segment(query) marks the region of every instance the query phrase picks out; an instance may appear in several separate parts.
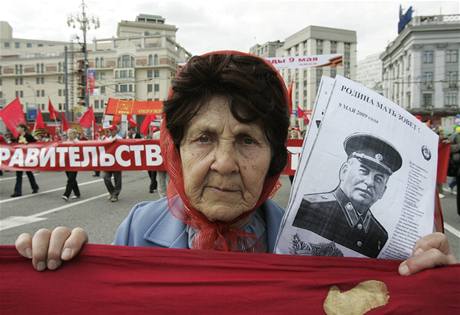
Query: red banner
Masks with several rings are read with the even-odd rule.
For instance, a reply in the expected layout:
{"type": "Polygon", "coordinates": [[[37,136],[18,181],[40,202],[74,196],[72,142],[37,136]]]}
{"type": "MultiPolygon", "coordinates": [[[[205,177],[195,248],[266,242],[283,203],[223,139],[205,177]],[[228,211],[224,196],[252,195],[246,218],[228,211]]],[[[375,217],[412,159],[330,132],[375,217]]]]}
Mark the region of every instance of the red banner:
{"type": "Polygon", "coordinates": [[[109,98],[108,102],[106,107],[105,114],[114,115],[126,115],[131,114],[138,115],[142,115],[161,114],[163,109],[163,102],[159,101],[146,101],[128,100],[124,100],[109,98]]]}
{"type": "Polygon", "coordinates": [[[230,253],[210,251],[109,246],[105,245],[86,245],[82,253],[73,261],[66,263],[57,271],[36,272],[31,265],[31,261],[20,256],[12,246],[0,246],[0,266],[2,273],[0,284],[0,314],[143,314],[217,314],[222,315],[253,314],[460,314],[460,285],[460,264],[428,270],[405,278],[397,273],[398,261],[359,258],[313,257],[264,254],[230,253]]]}
{"type": "Polygon", "coordinates": [[[100,170],[104,171],[123,170],[163,170],[162,163],[163,160],[158,140],[128,139],[124,140],[102,141],[64,142],[34,143],[24,145],[0,145],[0,160],[2,169],[11,170],[67,171],[79,171],[100,170]]]}
{"type": "MultiPolygon", "coordinates": [[[[119,170],[123,171],[142,170],[164,170],[159,140],[131,139],[121,139],[123,140],[102,141],[60,142],[38,142],[25,145],[0,145],[0,164],[2,170],[27,170],[50,171],[86,171],[95,170],[110,171],[119,170]]],[[[284,174],[293,175],[300,159],[300,153],[303,140],[290,140],[288,144],[289,158],[284,174]]]]}

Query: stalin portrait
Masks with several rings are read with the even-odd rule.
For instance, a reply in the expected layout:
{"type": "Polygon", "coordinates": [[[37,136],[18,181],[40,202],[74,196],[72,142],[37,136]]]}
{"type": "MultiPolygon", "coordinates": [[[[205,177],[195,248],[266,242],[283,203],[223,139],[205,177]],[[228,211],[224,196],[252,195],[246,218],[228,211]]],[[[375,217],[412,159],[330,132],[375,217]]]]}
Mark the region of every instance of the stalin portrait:
{"type": "Polygon", "coordinates": [[[388,240],[388,233],[372,214],[371,207],[384,196],[389,178],[393,173],[399,170],[402,164],[402,159],[399,153],[391,144],[372,135],[359,133],[350,136],[344,140],[344,148],[348,158],[342,165],[339,172],[339,183],[336,189],[330,192],[304,195],[303,199],[293,222],[293,226],[311,231],[329,240],[337,243],[366,256],[376,258],[388,240]]]}

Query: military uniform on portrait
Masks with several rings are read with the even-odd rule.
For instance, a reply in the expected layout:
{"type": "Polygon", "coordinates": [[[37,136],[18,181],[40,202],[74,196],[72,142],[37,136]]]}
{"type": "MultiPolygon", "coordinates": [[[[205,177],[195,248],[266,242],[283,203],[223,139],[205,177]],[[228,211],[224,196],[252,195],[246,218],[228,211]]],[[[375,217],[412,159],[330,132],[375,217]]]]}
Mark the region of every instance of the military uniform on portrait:
{"type": "Polygon", "coordinates": [[[331,192],[305,195],[301,202],[299,209],[293,222],[293,226],[309,230],[329,240],[369,257],[377,257],[388,240],[388,234],[384,227],[378,222],[369,208],[385,194],[388,178],[402,166],[402,158],[398,151],[389,143],[372,135],[357,133],[346,138],[344,142],[344,149],[348,157],[341,167],[339,173],[339,183],[336,189],[331,192]]]}
{"type": "Polygon", "coordinates": [[[294,221],[293,226],[309,230],[321,236],[369,257],[376,258],[388,239],[388,234],[384,227],[377,221],[370,211],[367,211],[365,215],[360,216],[343,192],[339,188],[333,192],[307,195],[305,195],[294,221]]]}

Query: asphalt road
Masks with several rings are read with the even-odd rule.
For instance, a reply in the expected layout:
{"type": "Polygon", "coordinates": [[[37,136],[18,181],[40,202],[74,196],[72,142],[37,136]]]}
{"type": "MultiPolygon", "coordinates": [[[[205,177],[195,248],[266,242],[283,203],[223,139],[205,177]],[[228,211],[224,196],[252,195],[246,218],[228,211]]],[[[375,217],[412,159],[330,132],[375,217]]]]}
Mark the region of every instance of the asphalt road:
{"type": "MultiPolygon", "coordinates": [[[[137,202],[148,200],[156,200],[160,196],[156,193],[152,194],[148,193],[149,179],[146,171],[140,172],[123,172],[123,188],[118,202],[114,203],[107,200],[107,193],[102,178],[92,177],[92,172],[82,172],[78,174],[78,180],[82,196],[82,199],[65,202],[61,197],[64,191],[66,179],[65,173],[44,172],[35,174],[40,188],[39,193],[31,195],[31,189],[27,177],[23,178],[23,196],[18,198],[10,198],[15,181],[15,174],[7,172],[0,178],[0,244],[13,244],[17,236],[24,232],[32,233],[43,227],[52,228],[62,225],[72,227],[81,226],[88,232],[91,243],[110,244],[118,226],[137,202]]],[[[455,196],[446,192],[446,197],[442,199],[447,234],[452,248],[456,256],[460,261],[460,216],[456,214],[455,196]]],[[[289,196],[290,184],[287,176],[282,176],[282,186],[273,199],[280,205],[286,207],[289,196]]]]}

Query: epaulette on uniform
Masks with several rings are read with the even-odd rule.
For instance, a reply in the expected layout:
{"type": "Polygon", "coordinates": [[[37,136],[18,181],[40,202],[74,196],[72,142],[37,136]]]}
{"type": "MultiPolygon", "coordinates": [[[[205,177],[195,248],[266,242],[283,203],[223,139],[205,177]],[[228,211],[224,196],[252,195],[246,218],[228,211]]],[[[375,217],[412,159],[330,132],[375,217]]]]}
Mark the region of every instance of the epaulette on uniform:
{"type": "Polygon", "coordinates": [[[332,192],[327,192],[329,193],[324,193],[314,194],[304,195],[303,199],[308,202],[311,203],[319,203],[335,201],[337,200],[332,192]]]}

